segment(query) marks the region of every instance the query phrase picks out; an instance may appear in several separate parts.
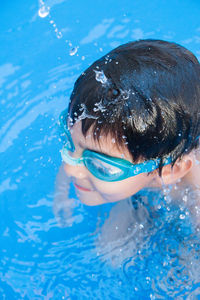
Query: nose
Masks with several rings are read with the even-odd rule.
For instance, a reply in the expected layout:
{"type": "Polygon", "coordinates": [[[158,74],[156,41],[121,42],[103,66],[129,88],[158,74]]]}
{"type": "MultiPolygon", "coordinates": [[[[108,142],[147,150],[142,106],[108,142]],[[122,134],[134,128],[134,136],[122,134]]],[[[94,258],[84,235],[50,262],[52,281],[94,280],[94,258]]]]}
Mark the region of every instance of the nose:
{"type": "Polygon", "coordinates": [[[78,179],[83,179],[87,177],[87,172],[88,172],[85,166],[76,166],[70,165],[65,163],[64,165],[64,169],[67,175],[73,177],[77,178],[78,179]]]}

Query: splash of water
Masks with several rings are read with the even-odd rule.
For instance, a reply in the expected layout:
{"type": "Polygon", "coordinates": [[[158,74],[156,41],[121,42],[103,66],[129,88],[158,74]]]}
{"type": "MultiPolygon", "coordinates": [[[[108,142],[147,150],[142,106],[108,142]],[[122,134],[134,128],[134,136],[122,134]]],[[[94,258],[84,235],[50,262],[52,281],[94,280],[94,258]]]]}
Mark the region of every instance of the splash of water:
{"type": "Polygon", "coordinates": [[[104,105],[102,104],[102,100],[99,102],[95,103],[95,106],[93,110],[95,112],[99,111],[104,112],[106,111],[106,109],[104,105]]]}
{"type": "Polygon", "coordinates": [[[55,32],[58,39],[62,38],[62,34],[61,31],[59,31],[55,22],[53,21],[55,20],[50,20],[50,24],[51,24],[54,30],[54,32],[55,32]]]}
{"type": "MultiPolygon", "coordinates": [[[[49,22],[51,25],[52,26],[57,38],[60,39],[64,36],[63,35],[61,31],[58,28],[55,22],[51,17],[50,12],[50,7],[46,5],[44,1],[43,0],[39,0],[39,6],[38,15],[42,18],[44,18],[48,16],[49,20],[49,22]]],[[[70,48],[69,53],[70,56],[75,56],[73,55],[77,54],[79,46],[77,46],[73,47],[71,42],[68,42],[66,39],[66,42],[70,48]]],[[[86,57],[82,56],[82,60],[86,59],[84,58],[86,57]]]]}
{"type": "Polygon", "coordinates": [[[56,33],[56,35],[58,39],[62,38],[62,32],[58,30],[56,23],[51,18],[50,11],[50,7],[46,5],[44,1],[43,0],[39,0],[39,8],[38,13],[39,17],[44,18],[48,16],[48,18],[51,20],[49,21],[53,28],[55,33],[56,33]]]}
{"type": "Polygon", "coordinates": [[[99,71],[95,70],[94,71],[96,75],[95,74],[95,79],[99,82],[101,82],[104,86],[108,81],[108,80],[103,71],[99,71]]]}
{"type": "Polygon", "coordinates": [[[77,121],[80,121],[86,118],[93,119],[98,119],[98,117],[91,115],[87,113],[87,109],[85,105],[85,104],[82,103],[81,106],[82,107],[78,110],[82,111],[82,113],[77,119],[77,121]]]}
{"type": "Polygon", "coordinates": [[[50,7],[45,5],[46,4],[42,1],[44,0],[39,0],[39,7],[40,7],[38,11],[38,15],[42,18],[44,18],[48,16],[50,11],[50,7]]]}

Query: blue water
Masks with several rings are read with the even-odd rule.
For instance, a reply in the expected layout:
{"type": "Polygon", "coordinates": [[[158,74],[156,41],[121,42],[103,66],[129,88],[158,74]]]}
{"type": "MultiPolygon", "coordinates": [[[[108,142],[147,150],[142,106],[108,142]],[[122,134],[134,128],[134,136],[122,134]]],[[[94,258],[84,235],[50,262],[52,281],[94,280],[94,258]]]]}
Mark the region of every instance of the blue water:
{"type": "Polygon", "coordinates": [[[61,162],[59,150],[61,146],[58,135],[57,122],[59,114],[68,104],[69,96],[76,78],[93,61],[120,44],[140,38],[155,38],[175,41],[185,46],[200,59],[200,3],[196,0],[167,0],[97,1],[43,0],[50,9],[49,14],[43,19],[37,14],[42,5],[40,1],[15,0],[1,1],[0,18],[0,113],[0,243],[0,299],[176,299],[200,299],[200,253],[199,230],[188,209],[179,203],[175,204],[165,201],[158,195],[150,195],[151,201],[142,200],[133,206],[128,202],[121,203],[119,207],[115,204],[96,207],[87,207],[80,203],[71,184],[69,202],[55,201],[55,181],[61,162]]]}

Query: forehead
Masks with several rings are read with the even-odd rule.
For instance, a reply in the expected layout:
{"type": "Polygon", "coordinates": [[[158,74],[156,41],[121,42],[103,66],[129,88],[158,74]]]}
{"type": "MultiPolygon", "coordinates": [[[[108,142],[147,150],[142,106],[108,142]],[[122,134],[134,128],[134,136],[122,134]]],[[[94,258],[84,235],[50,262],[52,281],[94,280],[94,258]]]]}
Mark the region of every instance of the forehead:
{"type": "Polygon", "coordinates": [[[77,121],[70,130],[71,134],[75,147],[75,148],[80,147],[84,149],[89,149],[94,151],[101,152],[110,156],[113,156],[122,158],[122,157],[132,161],[132,157],[128,150],[128,149],[125,144],[126,140],[123,141],[122,145],[117,145],[115,140],[110,134],[106,135],[101,134],[99,140],[95,139],[94,140],[93,131],[93,126],[89,129],[86,136],[83,135],[82,130],[82,121],[77,121]]]}

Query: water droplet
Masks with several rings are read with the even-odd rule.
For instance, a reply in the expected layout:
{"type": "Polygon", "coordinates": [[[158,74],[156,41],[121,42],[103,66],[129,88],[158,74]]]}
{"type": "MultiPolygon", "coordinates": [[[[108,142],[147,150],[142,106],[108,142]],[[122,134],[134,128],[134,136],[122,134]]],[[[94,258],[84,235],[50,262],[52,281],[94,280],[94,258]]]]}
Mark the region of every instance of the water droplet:
{"type": "Polygon", "coordinates": [[[108,80],[107,79],[107,78],[104,73],[103,71],[98,71],[94,70],[94,71],[96,75],[95,77],[97,81],[103,83],[101,84],[106,84],[108,80]]]}
{"type": "Polygon", "coordinates": [[[56,35],[58,39],[62,38],[62,36],[63,36],[61,32],[57,32],[56,35]]]}
{"type": "Polygon", "coordinates": [[[155,300],[156,298],[154,295],[150,294],[150,298],[151,300],[155,300]]]}
{"type": "Polygon", "coordinates": [[[70,53],[69,51],[70,56],[74,56],[77,52],[78,51],[78,47],[74,47],[70,49],[70,53]]]}
{"type": "Polygon", "coordinates": [[[150,281],[151,278],[150,277],[146,277],[146,280],[149,281],[150,281]]]}
{"type": "Polygon", "coordinates": [[[105,106],[102,104],[102,100],[99,102],[95,103],[95,107],[93,109],[94,112],[101,111],[101,112],[105,112],[106,110],[105,106]]]}
{"type": "Polygon", "coordinates": [[[185,215],[184,214],[180,214],[179,218],[181,219],[185,219],[185,215]]]}
{"type": "Polygon", "coordinates": [[[123,91],[121,92],[124,100],[125,100],[129,99],[130,91],[130,90],[126,91],[123,91]]]}
{"type": "Polygon", "coordinates": [[[113,143],[115,143],[115,139],[113,137],[111,141],[113,143]]]}
{"type": "Polygon", "coordinates": [[[139,228],[142,229],[144,228],[144,225],[143,224],[139,224],[139,228]]]}
{"type": "Polygon", "coordinates": [[[187,195],[184,195],[182,199],[183,199],[184,202],[187,202],[188,198],[187,195]]]}
{"type": "Polygon", "coordinates": [[[44,5],[39,9],[38,14],[41,18],[44,18],[49,15],[50,7],[45,7],[44,5]]]}

